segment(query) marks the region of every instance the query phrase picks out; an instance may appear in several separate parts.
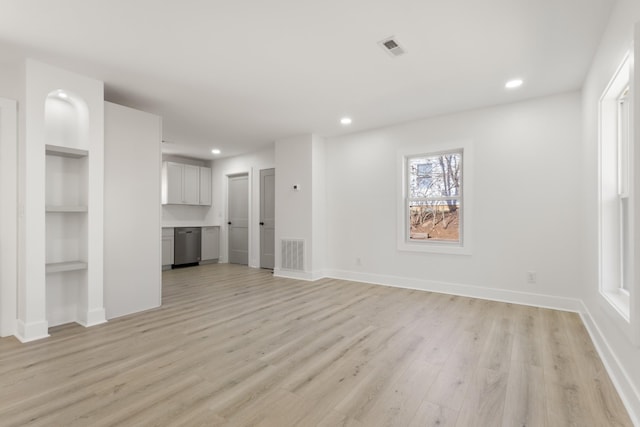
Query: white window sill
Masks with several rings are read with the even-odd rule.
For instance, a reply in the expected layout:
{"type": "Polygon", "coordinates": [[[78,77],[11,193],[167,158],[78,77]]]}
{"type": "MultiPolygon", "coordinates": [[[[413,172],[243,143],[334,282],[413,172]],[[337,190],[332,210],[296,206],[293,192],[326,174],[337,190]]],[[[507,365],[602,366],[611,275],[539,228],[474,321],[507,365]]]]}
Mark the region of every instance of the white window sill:
{"type": "Polygon", "coordinates": [[[629,293],[623,290],[616,289],[611,291],[601,290],[601,294],[604,298],[611,306],[626,322],[630,322],[630,300],[629,293]]]}
{"type": "Polygon", "coordinates": [[[471,255],[471,249],[468,245],[464,246],[457,244],[442,242],[403,242],[398,242],[398,250],[400,251],[447,254],[460,255],[471,255]]]}

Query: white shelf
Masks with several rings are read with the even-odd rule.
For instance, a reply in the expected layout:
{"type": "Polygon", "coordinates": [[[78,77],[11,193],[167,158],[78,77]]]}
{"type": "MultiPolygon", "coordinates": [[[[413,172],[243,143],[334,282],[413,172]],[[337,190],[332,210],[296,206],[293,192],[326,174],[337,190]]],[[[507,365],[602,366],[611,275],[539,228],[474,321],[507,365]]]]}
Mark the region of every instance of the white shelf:
{"type": "Polygon", "coordinates": [[[79,213],[88,212],[88,210],[87,206],[54,206],[48,205],[45,209],[47,213],[48,212],[49,212],[72,213],[77,212],[79,213]]]}
{"type": "Polygon", "coordinates": [[[50,263],[46,264],[45,269],[47,274],[79,270],[83,270],[87,269],[87,263],[82,261],[68,261],[70,262],[50,263]]]}
{"type": "Polygon", "coordinates": [[[53,155],[62,157],[75,158],[80,158],[88,156],[88,151],[86,150],[59,146],[46,144],[45,147],[47,155],[53,155]]]}

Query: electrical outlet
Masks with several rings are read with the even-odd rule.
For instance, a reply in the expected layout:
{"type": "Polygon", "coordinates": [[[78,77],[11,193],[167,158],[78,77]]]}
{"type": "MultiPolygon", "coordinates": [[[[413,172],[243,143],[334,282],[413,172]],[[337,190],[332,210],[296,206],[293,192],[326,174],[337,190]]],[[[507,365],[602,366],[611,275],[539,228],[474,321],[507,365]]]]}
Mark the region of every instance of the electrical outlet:
{"type": "Polygon", "coordinates": [[[526,277],[527,283],[531,284],[535,284],[537,279],[537,275],[535,271],[529,271],[526,273],[526,277]]]}

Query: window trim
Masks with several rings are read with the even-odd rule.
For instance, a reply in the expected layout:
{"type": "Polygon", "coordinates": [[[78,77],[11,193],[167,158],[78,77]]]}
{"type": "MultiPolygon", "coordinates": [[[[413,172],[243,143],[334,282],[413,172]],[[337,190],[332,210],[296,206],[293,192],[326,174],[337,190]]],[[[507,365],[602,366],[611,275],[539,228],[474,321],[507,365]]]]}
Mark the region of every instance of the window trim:
{"type": "Polygon", "coordinates": [[[473,149],[471,141],[452,141],[441,143],[432,143],[418,146],[414,149],[406,149],[398,151],[398,170],[397,233],[397,249],[401,251],[463,255],[472,255],[472,219],[473,183],[473,149]],[[408,159],[421,156],[427,157],[457,151],[462,154],[462,184],[460,192],[460,210],[460,242],[435,241],[409,241],[408,188],[409,173],[408,168],[408,159]]]}
{"type": "MultiPolygon", "coordinates": [[[[631,295],[635,290],[623,286],[625,271],[624,262],[629,263],[630,277],[634,276],[632,255],[634,251],[633,241],[626,256],[623,247],[622,232],[622,208],[623,198],[628,203],[632,202],[631,191],[633,169],[632,156],[632,143],[629,139],[628,162],[626,172],[628,180],[623,184],[622,167],[619,151],[622,147],[619,132],[621,126],[619,100],[626,87],[632,90],[632,64],[633,60],[631,52],[627,52],[600,97],[598,105],[598,258],[598,290],[606,304],[605,311],[615,314],[629,326],[631,319],[631,295]],[[617,246],[617,255],[613,255],[605,248],[617,246]],[[607,271],[618,270],[617,277],[610,277],[607,271]],[[616,213],[611,212],[613,200],[615,198],[616,213]],[[615,178],[615,187],[611,180],[615,178]],[[610,160],[614,156],[616,161],[610,160]],[[615,151],[615,156],[611,152],[615,151]]],[[[633,138],[633,120],[631,115],[629,122],[628,138],[633,138]]],[[[634,214],[629,210],[631,229],[634,214]]],[[[629,104],[629,114],[633,114],[634,105],[629,104]]],[[[633,102],[631,95],[628,102],[633,102]]]]}

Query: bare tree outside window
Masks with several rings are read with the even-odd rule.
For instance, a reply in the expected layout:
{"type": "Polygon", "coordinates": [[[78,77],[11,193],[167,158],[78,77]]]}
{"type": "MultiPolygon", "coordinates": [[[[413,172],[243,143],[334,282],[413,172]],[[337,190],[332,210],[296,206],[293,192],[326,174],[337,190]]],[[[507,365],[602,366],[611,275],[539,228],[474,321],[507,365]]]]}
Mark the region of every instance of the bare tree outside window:
{"type": "Polygon", "coordinates": [[[454,242],[460,242],[460,232],[461,228],[460,219],[462,179],[462,152],[457,151],[431,155],[415,156],[407,158],[408,183],[408,211],[410,222],[409,239],[454,242]]]}

